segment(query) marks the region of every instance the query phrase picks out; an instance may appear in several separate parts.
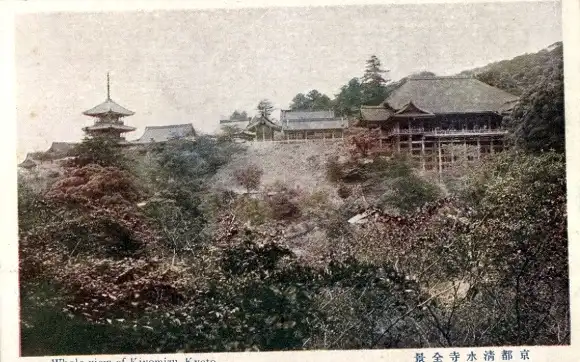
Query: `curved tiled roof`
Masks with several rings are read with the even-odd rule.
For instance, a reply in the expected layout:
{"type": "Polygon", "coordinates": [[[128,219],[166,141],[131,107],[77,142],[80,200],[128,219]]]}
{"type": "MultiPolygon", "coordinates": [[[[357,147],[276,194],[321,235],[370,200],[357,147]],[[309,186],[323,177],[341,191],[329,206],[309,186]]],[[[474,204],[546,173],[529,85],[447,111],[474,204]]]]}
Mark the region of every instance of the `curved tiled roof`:
{"type": "Polygon", "coordinates": [[[89,126],[83,128],[84,131],[90,131],[101,130],[114,129],[118,130],[122,132],[130,132],[135,130],[137,128],[121,124],[105,123],[98,123],[93,125],[89,126]]]}
{"type": "Polygon", "coordinates": [[[131,111],[121,106],[109,98],[102,103],[82,113],[85,115],[96,117],[105,115],[110,114],[121,116],[130,116],[135,114],[131,111]]]}
{"type": "Polygon", "coordinates": [[[275,130],[279,130],[281,129],[280,125],[277,124],[269,119],[262,116],[255,116],[257,117],[253,117],[246,128],[246,130],[250,130],[255,129],[256,126],[260,125],[264,125],[271,128],[275,130]]]}
{"type": "Polygon", "coordinates": [[[292,131],[305,130],[319,130],[342,129],[347,128],[348,125],[346,120],[340,119],[322,119],[324,120],[317,119],[312,120],[295,122],[290,121],[284,124],[284,130],[292,131]]]}
{"type": "Polygon", "coordinates": [[[284,130],[312,130],[335,129],[342,129],[347,127],[347,122],[340,118],[336,118],[334,112],[330,110],[326,111],[314,111],[292,110],[281,110],[281,122],[284,130]]]}
{"type": "Polygon", "coordinates": [[[179,125],[155,126],[150,126],[146,127],[144,132],[142,136],[138,139],[131,142],[134,143],[164,142],[169,140],[196,136],[194,128],[192,124],[177,124],[179,125]]]}
{"type": "Polygon", "coordinates": [[[281,121],[283,122],[287,121],[291,122],[296,121],[309,121],[315,119],[334,119],[335,117],[334,112],[329,110],[330,111],[314,111],[292,110],[281,110],[281,121]]]}
{"type": "Polygon", "coordinates": [[[385,102],[396,110],[404,107],[411,101],[419,108],[427,112],[436,113],[469,113],[492,112],[500,112],[505,104],[517,101],[518,97],[470,77],[429,77],[425,78],[410,78],[402,85],[391,93],[385,102]]]}
{"type": "Polygon", "coordinates": [[[379,106],[362,106],[360,110],[362,119],[368,121],[383,121],[388,119],[392,116],[394,112],[390,109],[381,105],[379,106]]]}

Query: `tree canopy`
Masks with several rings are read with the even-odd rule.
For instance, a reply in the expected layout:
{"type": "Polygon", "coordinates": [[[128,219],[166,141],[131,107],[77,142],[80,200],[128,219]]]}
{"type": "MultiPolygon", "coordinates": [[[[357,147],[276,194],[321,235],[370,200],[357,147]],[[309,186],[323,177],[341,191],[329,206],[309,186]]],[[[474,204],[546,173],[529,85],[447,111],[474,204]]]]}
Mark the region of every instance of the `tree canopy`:
{"type": "Polygon", "coordinates": [[[329,110],[333,108],[333,103],[331,99],[327,95],[323,94],[318,91],[314,89],[307,93],[306,95],[302,93],[297,94],[293,99],[290,105],[290,109],[295,110],[306,110],[310,111],[323,110],[329,110]]]}
{"type": "Polygon", "coordinates": [[[561,41],[536,53],[524,54],[510,59],[492,63],[483,67],[465,71],[459,74],[466,75],[472,75],[483,82],[507,91],[516,95],[521,95],[528,89],[536,85],[541,82],[545,75],[545,70],[553,67],[563,56],[563,47],[561,41]]]}
{"type": "Polygon", "coordinates": [[[269,118],[274,108],[272,104],[269,100],[265,99],[264,99],[259,102],[259,103],[257,107],[257,112],[258,110],[259,115],[265,118],[269,118]]]}
{"type": "Polygon", "coordinates": [[[240,111],[236,110],[230,115],[229,120],[246,120],[248,119],[248,115],[246,111],[240,111]]]}
{"type": "Polygon", "coordinates": [[[386,97],[386,85],[391,81],[388,77],[389,71],[382,68],[381,61],[373,54],[367,61],[365,71],[362,78],[362,103],[368,105],[377,105],[384,101],[386,97]]]}
{"type": "Polygon", "coordinates": [[[357,112],[360,107],[362,103],[362,86],[360,80],[357,78],[352,78],[347,84],[342,86],[339,93],[335,97],[334,105],[336,111],[338,115],[347,116],[353,115],[357,112]]]}
{"type": "Polygon", "coordinates": [[[561,152],[565,152],[565,130],[564,97],[563,58],[560,61],[545,70],[541,79],[537,84],[531,87],[521,96],[519,104],[515,107],[510,117],[504,122],[511,131],[510,136],[515,144],[527,150],[534,152],[544,151],[552,149],[561,152]]]}

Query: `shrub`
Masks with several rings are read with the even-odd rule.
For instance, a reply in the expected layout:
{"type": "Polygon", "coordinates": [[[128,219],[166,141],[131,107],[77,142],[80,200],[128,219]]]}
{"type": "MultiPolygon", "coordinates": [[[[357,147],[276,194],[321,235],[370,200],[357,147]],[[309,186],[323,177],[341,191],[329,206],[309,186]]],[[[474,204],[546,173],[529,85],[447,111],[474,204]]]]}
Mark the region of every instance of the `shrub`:
{"type": "Polygon", "coordinates": [[[337,190],[337,193],[340,198],[345,199],[351,196],[352,194],[352,189],[348,186],[344,184],[340,184],[337,190]]]}
{"type": "Polygon", "coordinates": [[[297,205],[291,200],[289,195],[284,193],[278,193],[268,197],[267,202],[271,211],[272,217],[277,220],[285,220],[295,218],[300,215],[300,211],[297,205]]]}
{"type": "Polygon", "coordinates": [[[82,167],[91,164],[96,164],[105,167],[109,167],[110,166],[122,169],[129,169],[129,162],[118,145],[118,141],[105,137],[95,137],[91,138],[85,138],[81,143],[76,145],[70,152],[70,154],[76,156],[67,163],[71,166],[82,167]]]}
{"type": "Polygon", "coordinates": [[[342,173],[342,168],[339,162],[338,161],[338,157],[332,157],[327,160],[326,165],[326,171],[327,179],[332,182],[339,182],[342,178],[343,174],[342,173]]]}
{"type": "Polygon", "coordinates": [[[261,182],[261,178],[263,174],[263,170],[259,166],[251,164],[242,169],[234,170],[234,177],[238,183],[240,185],[244,187],[248,193],[252,190],[257,190],[261,182]]]}
{"type": "Polygon", "coordinates": [[[233,213],[244,222],[249,222],[255,225],[259,225],[265,222],[270,216],[270,209],[267,203],[260,199],[253,198],[249,197],[238,197],[232,206],[233,213]]]}
{"type": "Polygon", "coordinates": [[[354,134],[349,138],[349,142],[351,146],[350,150],[352,155],[356,157],[356,156],[367,157],[370,153],[372,149],[378,145],[378,139],[379,135],[376,130],[367,129],[366,127],[361,129],[353,129],[352,131],[354,134]]]}
{"type": "Polygon", "coordinates": [[[438,186],[430,183],[416,175],[412,174],[406,177],[399,177],[394,179],[390,184],[391,190],[382,195],[379,201],[380,207],[394,207],[404,213],[412,212],[427,203],[435,201],[441,194],[438,186]]]}

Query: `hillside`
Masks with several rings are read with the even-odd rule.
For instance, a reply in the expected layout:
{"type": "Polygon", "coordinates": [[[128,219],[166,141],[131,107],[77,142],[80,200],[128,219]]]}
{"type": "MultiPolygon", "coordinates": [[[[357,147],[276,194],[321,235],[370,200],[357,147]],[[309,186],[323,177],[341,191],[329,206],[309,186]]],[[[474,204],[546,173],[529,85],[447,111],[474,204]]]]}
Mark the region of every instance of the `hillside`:
{"type": "Polygon", "coordinates": [[[521,94],[530,87],[538,83],[545,74],[547,70],[552,68],[563,59],[563,44],[559,42],[550,46],[535,53],[524,54],[508,60],[504,60],[492,63],[485,66],[464,71],[459,75],[472,75],[484,82],[517,95],[521,94]]]}
{"type": "Polygon", "coordinates": [[[334,187],[327,181],[325,165],[327,158],[333,155],[339,155],[346,156],[345,148],[343,142],[327,142],[291,143],[287,144],[279,142],[275,143],[268,142],[264,143],[256,143],[248,143],[247,149],[235,155],[229,163],[219,170],[210,183],[214,189],[226,189],[242,192],[243,188],[237,185],[232,173],[236,170],[244,168],[252,164],[259,165],[263,170],[262,185],[270,185],[278,182],[308,190],[324,189],[333,191],[334,187]]]}
{"type": "MultiPolygon", "coordinates": [[[[565,153],[530,147],[495,153],[469,163],[457,162],[441,176],[419,171],[409,158],[373,153],[369,131],[359,129],[342,142],[260,142],[240,144],[218,137],[199,136],[195,141],[175,140],[130,152],[104,139],[86,139],[68,160],[46,160],[33,168],[20,170],[18,202],[22,355],[275,351],[304,350],[477,347],[509,345],[569,345],[570,325],[565,153]]],[[[550,138],[536,131],[561,111],[561,74],[554,71],[561,45],[543,51],[490,65],[470,72],[519,91],[533,84],[522,96],[526,116],[535,116],[532,123],[524,117],[514,117],[519,126],[535,126],[529,133],[544,144],[550,138]]],[[[515,137],[529,141],[531,135],[521,132],[515,137]]]]}

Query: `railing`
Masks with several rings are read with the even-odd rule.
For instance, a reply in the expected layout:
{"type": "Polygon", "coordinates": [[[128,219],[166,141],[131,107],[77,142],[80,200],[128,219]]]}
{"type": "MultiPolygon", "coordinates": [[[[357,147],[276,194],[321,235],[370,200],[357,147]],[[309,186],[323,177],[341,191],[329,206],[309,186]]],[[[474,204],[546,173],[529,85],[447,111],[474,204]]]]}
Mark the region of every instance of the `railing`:
{"type": "Polygon", "coordinates": [[[459,134],[457,135],[470,134],[500,134],[507,133],[507,130],[500,128],[488,129],[483,128],[479,129],[467,129],[445,130],[434,130],[425,134],[432,135],[452,135],[459,134]]]}
{"type": "Polygon", "coordinates": [[[328,142],[342,142],[345,140],[344,139],[340,137],[330,138],[316,138],[312,137],[314,138],[302,139],[286,139],[264,140],[258,139],[246,141],[249,142],[260,143],[264,142],[266,143],[270,142],[279,143],[305,143],[328,142]]]}
{"type": "Polygon", "coordinates": [[[413,134],[422,133],[424,132],[424,128],[404,128],[400,129],[394,129],[392,132],[392,134],[413,134]]]}
{"type": "Polygon", "coordinates": [[[395,129],[391,131],[388,135],[396,135],[419,134],[430,135],[434,136],[441,135],[454,135],[477,134],[502,134],[507,133],[507,130],[500,128],[488,129],[484,128],[476,129],[462,129],[440,130],[442,129],[434,130],[426,130],[423,128],[414,128],[408,129],[395,129]]]}

